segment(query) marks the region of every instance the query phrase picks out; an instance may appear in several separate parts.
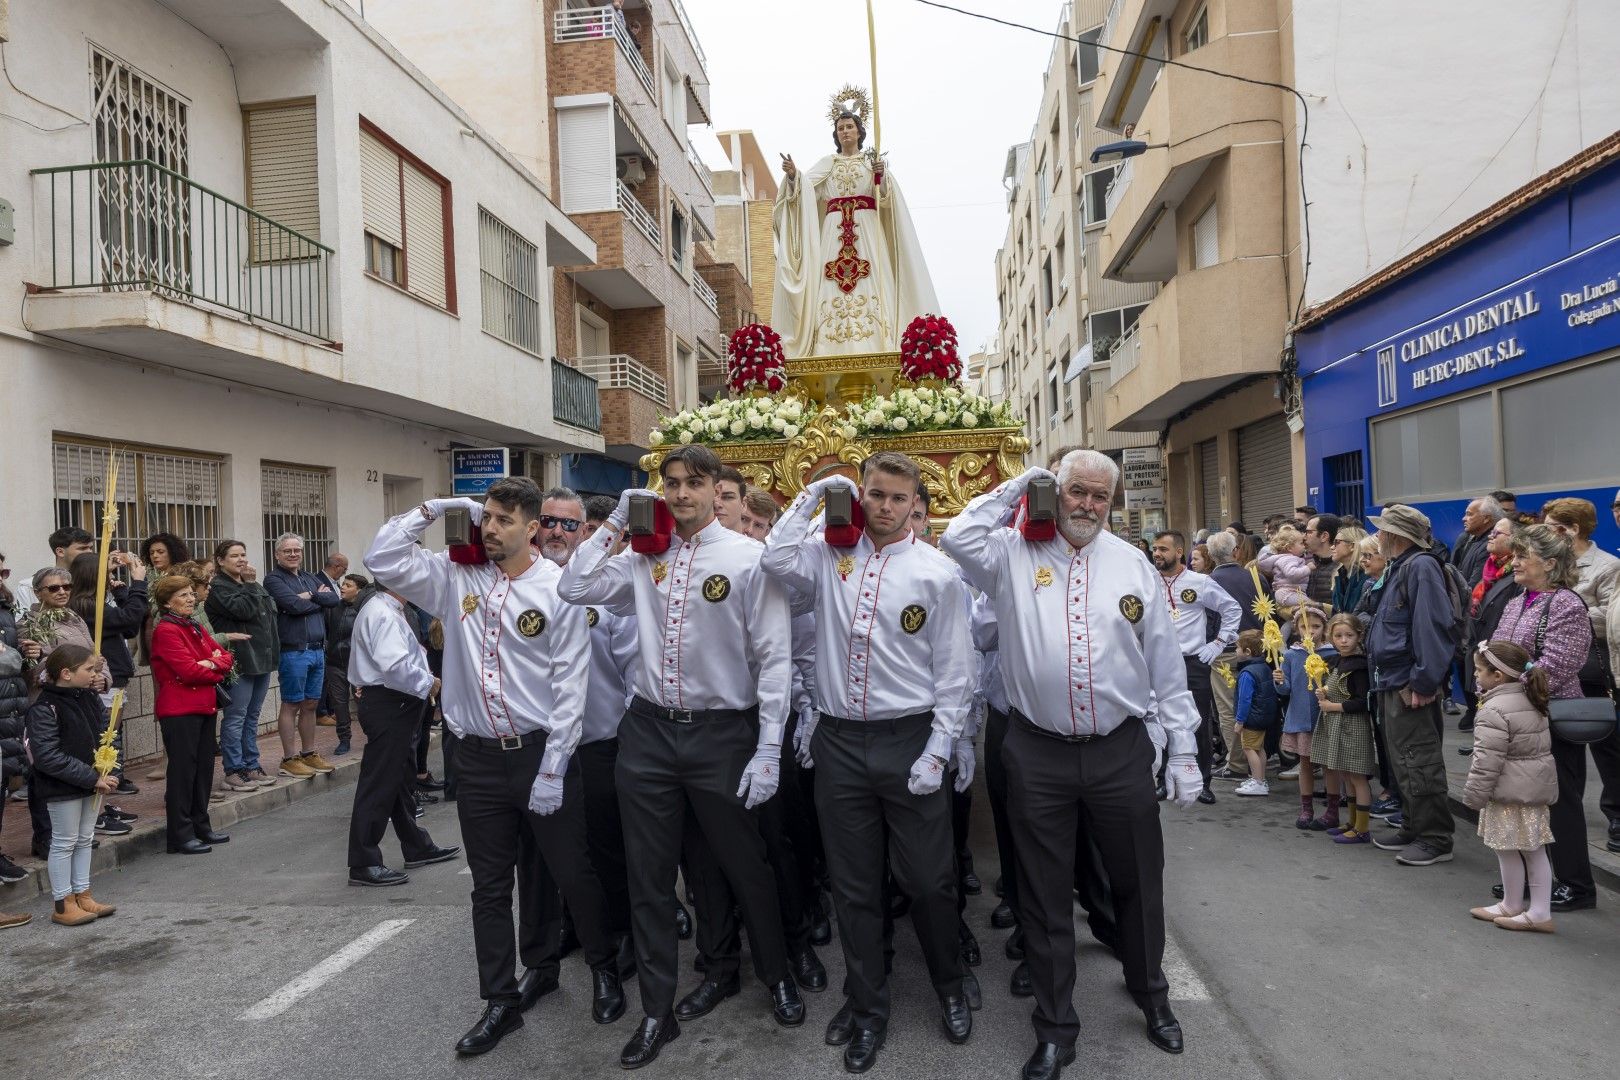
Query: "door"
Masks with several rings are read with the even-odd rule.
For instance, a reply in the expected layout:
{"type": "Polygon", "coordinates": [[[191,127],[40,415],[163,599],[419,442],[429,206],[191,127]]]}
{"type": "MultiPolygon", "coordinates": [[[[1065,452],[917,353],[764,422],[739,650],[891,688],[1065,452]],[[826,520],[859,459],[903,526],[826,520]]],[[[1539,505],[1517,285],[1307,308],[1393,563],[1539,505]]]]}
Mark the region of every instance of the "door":
{"type": "Polygon", "coordinates": [[[608,326],[606,322],[583,307],[578,307],[577,357],[609,356],[611,348],[608,326]]]}
{"type": "Polygon", "coordinates": [[[1218,440],[1211,439],[1197,444],[1196,451],[1199,468],[1200,527],[1218,530],[1226,524],[1221,521],[1219,459],[1218,440]]]}
{"type": "Polygon", "coordinates": [[[1264,518],[1274,514],[1289,514],[1293,507],[1293,492],[1290,436],[1284,417],[1280,414],[1239,429],[1238,438],[1240,519],[1252,531],[1258,532],[1264,518]]]}

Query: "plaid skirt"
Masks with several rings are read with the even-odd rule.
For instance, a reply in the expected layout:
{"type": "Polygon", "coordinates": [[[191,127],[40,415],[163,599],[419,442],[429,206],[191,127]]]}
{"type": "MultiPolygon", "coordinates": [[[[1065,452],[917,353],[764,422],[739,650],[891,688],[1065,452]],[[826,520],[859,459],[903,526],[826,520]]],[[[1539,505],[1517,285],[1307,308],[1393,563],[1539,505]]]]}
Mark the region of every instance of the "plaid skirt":
{"type": "Polygon", "coordinates": [[[1312,761],[1324,767],[1354,775],[1369,776],[1377,771],[1371,715],[1364,713],[1336,713],[1322,712],[1319,718],[1312,737],[1312,761]]]}

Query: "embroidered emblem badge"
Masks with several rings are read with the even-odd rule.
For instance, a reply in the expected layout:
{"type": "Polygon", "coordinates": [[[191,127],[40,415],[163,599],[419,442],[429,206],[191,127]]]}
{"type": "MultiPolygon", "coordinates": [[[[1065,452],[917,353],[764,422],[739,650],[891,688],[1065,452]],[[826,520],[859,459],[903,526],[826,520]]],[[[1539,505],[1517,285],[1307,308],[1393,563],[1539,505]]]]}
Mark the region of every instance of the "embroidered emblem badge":
{"type": "Polygon", "coordinates": [[[461,610],[464,616],[472,614],[477,608],[479,599],[477,594],[473,593],[469,593],[462,598],[461,603],[461,610]]]}
{"type": "Polygon", "coordinates": [[[1052,568],[1047,566],[1041,566],[1036,568],[1034,576],[1035,586],[1037,589],[1051,585],[1054,580],[1054,574],[1052,568]]]}
{"type": "Polygon", "coordinates": [[[847,580],[849,575],[853,570],[855,565],[855,561],[853,557],[847,554],[840,557],[836,564],[836,570],[842,580],[847,580]]]}
{"type": "Polygon", "coordinates": [[[517,629],[521,635],[532,638],[543,632],[546,626],[546,619],[544,614],[536,609],[527,609],[519,615],[516,622],[517,629]]]}
{"type": "Polygon", "coordinates": [[[651,569],[651,575],[655,584],[661,584],[666,578],[668,574],[668,567],[666,563],[662,562],[654,562],[651,569]]]}
{"type": "Polygon", "coordinates": [[[596,608],[587,606],[586,613],[587,623],[589,627],[595,627],[599,621],[599,613],[596,608]]]}
{"type": "Polygon", "coordinates": [[[712,603],[717,603],[726,599],[731,589],[731,583],[727,577],[716,574],[704,580],[701,591],[704,599],[712,603]]]}
{"type": "Polygon", "coordinates": [[[1183,590],[1180,595],[1180,599],[1183,603],[1190,604],[1195,603],[1198,597],[1194,589],[1189,588],[1183,590]]]}
{"type": "Polygon", "coordinates": [[[1143,616],[1145,608],[1142,599],[1132,594],[1126,594],[1119,602],[1119,610],[1129,623],[1134,624],[1140,621],[1143,616]]]}
{"type": "Polygon", "coordinates": [[[900,617],[900,627],[906,634],[916,634],[924,625],[927,618],[927,612],[921,605],[913,604],[905,607],[902,611],[900,617]]]}

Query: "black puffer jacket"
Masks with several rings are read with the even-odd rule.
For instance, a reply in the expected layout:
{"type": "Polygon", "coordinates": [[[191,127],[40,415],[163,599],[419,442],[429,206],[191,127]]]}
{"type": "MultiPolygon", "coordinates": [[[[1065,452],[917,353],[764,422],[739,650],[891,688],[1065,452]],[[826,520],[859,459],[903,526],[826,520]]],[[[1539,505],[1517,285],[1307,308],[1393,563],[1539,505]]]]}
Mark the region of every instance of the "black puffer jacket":
{"type": "Polygon", "coordinates": [[[343,601],[337,608],[328,609],[326,655],[328,665],[336,665],[346,671],[350,654],[352,636],[356,619],[362,606],[377,594],[378,590],[372,585],[358,592],[353,601],[343,601]]]}
{"type": "Polygon", "coordinates": [[[92,763],[102,724],[103,712],[98,695],[87,689],[63,689],[47,685],[27,714],[29,745],[33,760],[35,792],[47,801],[83,798],[93,794],[98,777],[92,763]]]}
{"type": "Polygon", "coordinates": [[[19,647],[13,596],[0,585],[0,781],[27,771],[23,745],[24,721],[28,703],[27,682],[22,672],[23,662],[19,647]]]}

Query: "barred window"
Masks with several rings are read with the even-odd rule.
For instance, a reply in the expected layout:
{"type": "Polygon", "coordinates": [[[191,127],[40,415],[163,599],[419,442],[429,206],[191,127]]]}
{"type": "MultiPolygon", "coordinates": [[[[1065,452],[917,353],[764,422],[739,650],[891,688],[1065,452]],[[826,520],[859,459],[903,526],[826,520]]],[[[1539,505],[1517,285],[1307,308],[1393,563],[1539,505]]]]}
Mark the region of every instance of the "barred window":
{"type": "Polygon", "coordinates": [[[480,206],[479,211],[479,241],[481,276],[482,328],[487,332],[534,355],[543,355],[538,259],[536,246],[480,206]]]}
{"type": "MultiPolygon", "coordinates": [[[[113,545],[120,550],[137,551],[143,538],[158,532],[169,532],[184,540],[194,558],[208,558],[221,537],[222,459],[189,452],[122,448],[117,451],[119,471],[115,495],[119,517],[113,533],[113,545]]],[[[99,538],[110,447],[61,437],[52,440],[55,526],[83,528],[99,538]]]]}
{"type": "Polygon", "coordinates": [[[303,569],[311,572],[318,571],[335,545],[330,512],[331,501],[331,474],[329,470],[295,465],[265,462],[261,464],[261,497],[265,551],[264,573],[275,565],[274,553],[276,538],[285,533],[294,533],[303,538],[303,569]]]}

